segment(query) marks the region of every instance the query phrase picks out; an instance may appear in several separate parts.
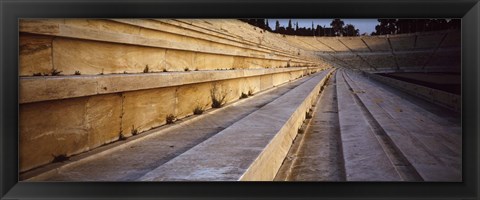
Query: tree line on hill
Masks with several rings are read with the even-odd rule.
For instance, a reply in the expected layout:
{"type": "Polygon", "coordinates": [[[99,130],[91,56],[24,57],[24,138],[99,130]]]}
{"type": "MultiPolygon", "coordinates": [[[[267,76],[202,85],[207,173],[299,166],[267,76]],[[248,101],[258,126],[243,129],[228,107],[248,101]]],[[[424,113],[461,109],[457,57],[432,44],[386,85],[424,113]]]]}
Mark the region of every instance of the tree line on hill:
{"type": "MultiPolygon", "coordinates": [[[[280,25],[279,21],[276,20],[274,29],[271,28],[267,19],[255,19],[240,19],[240,20],[269,32],[277,33],[285,35],[312,36],[360,36],[359,29],[356,29],[354,25],[350,24],[346,24],[342,19],[333,19],[329,27],[323,27],[319,25],[315,27],[312,20],[312,27],[299,27],[297,22],[292,24],[291,18],[286,27],[280,25]]],[[[461,21],[458,19],[449,19],[451,20],[443,19],[378,19],[379,24],[375,28],[375,32],[373,32],[369,35],[377,35],[396,34],[409,33],[433,31],[452,29],[460,29],[461,25],[461,21]]],[[[361,35],[367,35],[365,33],[361,35]]]]}
{"type": "Polygon", "coordinates": [[[371,33],[371,35],[378,35],[395,34],[412,33],[419,32],[438,31],[442,30],[455,29],[459,30],[461,27],[461,23],[460,19],[448,19],[450,20],[444,19],[378,19],[379,24],[375,27],[376,31],[371,33]]]}
{"type": "Polygon", "coordinates": [[[336,19],[332,20],[331,27],[323,27],[319,25],[315,27],[312,21],[312,26],[307,28],[305,27],[299,27],[297,21],[293,26],[291,19],[289,21],[286,27],[280,25],[279,21],[277,19],[275,23],[275,27],[273,30],[269,25],[269,21],[266,19],[240,19],[240,20],[262,29],[270,32],[277,33],[285,35],[312,36],[355,36],[359,35],[359,30],[355,29],[355,25],[349,24],[345,25],[345,23],[340,19],[336,19]]]}

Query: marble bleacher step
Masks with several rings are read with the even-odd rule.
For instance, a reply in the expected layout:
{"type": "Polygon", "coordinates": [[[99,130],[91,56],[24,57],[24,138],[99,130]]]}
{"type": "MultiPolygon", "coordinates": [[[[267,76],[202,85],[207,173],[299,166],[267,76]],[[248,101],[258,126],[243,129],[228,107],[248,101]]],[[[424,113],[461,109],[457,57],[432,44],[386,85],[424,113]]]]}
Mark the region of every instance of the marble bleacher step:
{"type": "Polygon", "coordinates": [[[132,137],[124,141],[121,141],[106,145],[88,152],[71,157],[68,161],[51,164],[25,173],[20,174],[21,180],[38,181],[128,181],[135,180],[164,163],[177,156],[214,135],[257,110],[285,94],[289,91],[308,81],[314,77],[313,75],[292,81],[258,93],[251,97],[226,105],[221,108],[208,110],[201,115],[188,117],[179,121],[174,124],[162,126],[132,137]]]}
{"type": "Polygon", "coordinates": [[[338,109],[339,121],[345,168],[346,181],[402,181],[401,177],[395,168],[389,157],[378,140],[376,134],[377,131],[372,123],[370,118],[365,111],[364,105],[359,102],[355,96],[358,91],[353,90],[347,82],[345,75],[343,70],[336,72],[337,87],[338,109]]]}
{"type": "MultiPolygon", "coordinates": [[[[387,90],[380,83],[372,82],[364,77],[353,73],[347,73],[347,78],[355,91],[366,91],[358,95],[359,99],[365,104],[369,111],[384,131],[385,135],[392,145],[398,152],[400,159],[400,163],[397,159],[395,166],[400,173],[407,176],[407,181],[461,181],[462,177],[461,160],[462,156],[461,133],[460,124],[452,122],[435,114],[430,112],[425,108],[429,104],[424,104],[421,106],[415,104],[410,101],[411,98],[402,98],[392,90],[387,90]],[[376,88],[374,91],[367,88],[376,88]]],[[[439,107],[432,104],[431,107],[439,107]]],[[[445,108],[445,112],[449,112],[445,108]]]]}
{"type": "Polygon", "coordinates": [[[273,180],[289,149],[297,133],[297,130],[304,121],[306,112],[311,107],[327,77],[333,70],[317,73],[309,80],[230,126],[212,137],[146,174],[137,180],[144,181],[243,181],[261,180],[266,181],[273,180]]]}

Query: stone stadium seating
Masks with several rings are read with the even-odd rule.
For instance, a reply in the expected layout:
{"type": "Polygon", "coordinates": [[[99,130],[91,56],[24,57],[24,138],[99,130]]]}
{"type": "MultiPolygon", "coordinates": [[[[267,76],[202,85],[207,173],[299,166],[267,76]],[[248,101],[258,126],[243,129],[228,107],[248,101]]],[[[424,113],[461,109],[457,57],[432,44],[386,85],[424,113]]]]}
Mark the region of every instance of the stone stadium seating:
{"type": "Polygon", "coordinates": [[[428,62],[425,67],[427,69],[436,69],[436,71],[440,71],[445,70],[449,72],[457,72],[457,73],[461,71],[461,51],[459,50],[455,50],[451,51],[439,51],[435,52],[428,62]]]}
{"type": "Polygon", "coordinates": [[[460,43],[461,43],[461,32],[459,31],[451,31],[447,33],[447,35],[440,46],[441,48],[445,48],[454,47],[458,48],[460,43]]]}
{"type": "Polygon", "coordinates": [[[363,37],[363,39],[372,51],[391,51],[390,45],[389,45],[387,37],[383,36],[376,36],[374,37],[363,37]]]}
{"type": "Polygon", "coordinates": [[[431,55],[433,53],[429,52],[424,52],[420,53],[413,53],[397,54],[395,55],[397,59],[398,65],[400,69],[408,68],[421,69],[424,67],[427,61],[431,55]]]}
{"type": "Polygon", "coordinates": [[[395,57],[392,54],[382,55],[369,54],[371,55],[364,54],[366,55],[361,55],[364,60],[365,60],[375,67],[377,70],[388,69],[388,70],[397,69],[397,66],[395,61],[395,57]]]}
{"type": "Polygon", "coordinates": [[[336,51],[342,52],[345,51],[350,51],[346,46],[339,42],[339,37],[319,37],[318,40],[319,41],[323,44],[324,44],[329,47],[335,50],[336,51]]]}
{"type": "MultiPolygon", "coordinates": [[[[389,71],[422,71],[461,72],[460,37],[460,31],[446,31],[417,34],[405,34],[382,36],[330,37],[290,36],[268,32],[238,20],[214,19],[21,19],[19,25],[19,140],[20,144],[19,171],[23,173],[55,162],[60,157],[71,157],[132,137],[169,124],[169,117],[185,119],[195,114],[196,109],[208,110],[216,108],[217,95],[226,104],[233,104],[246,96],[273,90],[285,84],[284,93],[291,89],[289,94],[278,92],[278,100],[270,96],[264,97],[264,104],[254,104],[252,111],[258,120],[268,116],[278,108],[286,108],[284,119],[268,137],[263,139],[261,146],[266,146],[287,123],[289,132],[283,133],[282,154],[274,159],[276,169],[278,168],[307,112],[327,79],[335,71],[330,68],[349,68],[373,73],[389,71]],[[296,107],[292,110],[287,106],[293,101],[296,107]],[[292,86],[295,81],[299,81],[296,89],[292,86]],[[261,110],[266,104],[269,111],[261,110]]],[[[258,175],[246,166],[232,179],[253,180],[270,180],[276,175],[271,171],[258,175]]],[[[236,131],[224,130],[230,143],[235,143],[237,137],[241,138],[236,131]]],[[[257,158],[269,158],[257,151],[258,155],[248,158],[250,164],[257,158]]],[[[275,152],[278,146],[269,146],[268,151],[275,152]]],[[[239,128],[246,127],[247,122],[238,123],[239,128]]],[[[200,152],[211,152],[207,145],[200,152]]],[[[177,170],[173,164],[169,170],[177,170]]],[[[232,155],[242,151],[231,151],[232,155]]],[[[247,130],[255,131],[256,126],[247,130]]],[[[243,109],[237,108],[238,114],[243,109]]]]}
{"type": "Polygon", "coordinates": [[[359,51],[360,52],[366,52],[370,51],[370,50],[364,42],[363,39],[363,37],[347,37],[343,38],[340,38],[340,42],[347,46],[350,49],[355,52],[359,51]]]}
{"type": "Polygon", "coordinates": [[[415,35],[411,34],[407,34],[403,35],[399,35],[393,36],[389,38],[391,45],[395,52],[396,51],[404,51],[413,50],[415,45],[415,35]]]}
{"type": "Polygon", "coordinates": [[[444,34],[432,33],[434,34],[421,34],[417,36],[415,48],[416,50],[419,49],[432,49],[437,48],[440,43],[444,37],[446,35],[444,34]]]}

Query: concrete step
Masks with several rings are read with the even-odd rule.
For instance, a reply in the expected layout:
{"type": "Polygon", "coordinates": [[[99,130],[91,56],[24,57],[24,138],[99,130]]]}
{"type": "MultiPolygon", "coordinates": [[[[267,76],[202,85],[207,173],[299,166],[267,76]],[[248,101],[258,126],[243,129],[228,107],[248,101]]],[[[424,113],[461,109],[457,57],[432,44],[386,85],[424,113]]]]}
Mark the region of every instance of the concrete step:
{"type": "Polygon", "coordinates": [[[305,119],[305,113],[310,107],[316,98],[326,78],[331,71],[324,71],[316,74],[309,80],[230,126],[224,130],[166,163],[151,171],[138,179],[142,181],[226,181],[249,180],[273,180],[295,137],[298,129],[305,119]]]}
{"type": "Polygon", "coordinates": [[[378,141],[381,145],[398,174],[400,175],[403,181],[421,181],[423,180],[417,172],[411,165],[409,161],[406,159],[402,153],[391,139],[386,132],[388,131],[392,131],[392,129],[383,129],[387,125],[392,124],[393,121],[389,120],[388,116],[382,116],[379,118],[375,116],[385,114],[377,111],[380,111],[373,105],[374,101],[370,100],[365,100],[364,95],[366,93],[371,93],[363,88],[358,87],[357,82],[362,80],[354,81],[352,80],[347,72],[343,72],[346,81],[357,98],[358,102],[365,108],[365,114],[369,117],[369,122],[374,130],[376,134],[375,135],[378,141]]]}
{"type": "Polygon", "coordinates": [[[378,131],[372,121],[371,117],[367,114],[367,108],[359,100],[356,93],[361,92],[352,90],[351,86],[347,83],[344,72],[340,70],[336,75],[337,84],[338,108],[339,121],[344,158],[346,179],[348,181],[401,181],[401,178],[377,137],[378,131]]]}
{"type": "Polygon", "coordinates": [[[306,119],[307,127],[304,134],[298,134],[281,168],[275,178],[276,181],[345,181],[345,173],[344,162],[341,144],[336,90],[336,84],[335,75],[332,75],[327,82],[320,96],[313,109],[313,115],[309,123],[306,119]]]}
{"type": "Polygon", "coordinates": [[[327,84],[316,105],[312,120],[307,121],[308,128],[304,134],[300,134],[296,137],[290,150],[275,179],[279,181],[387,181],[461,181],[461,136],[460,121],[452,111],[373,80],[352,71],[342,70],[337,70],[336,74],[328,83],[335,83],[335,77],[339,79],[334,85],[327,84]],[[331,90],[338,91],[338,111],[337,108],[337,94],[331,90]],[[394,178],[387,179],[389,175],[394,178]]]}
{"type": "Polygon", "coordinates": [[[21,180],[42,181],[127,181],[134,180],[163,164],[216,134],[255,111],[285,94],[289,91],[307,82],[314,77],[309,76],[276,87],[248,98],[243,99],[219,109],[210,110],[199,116],[190,117],[170,125],[163,126],[122,141],[101,147],[95,150],[70,158],[70,160],[62,163],[56,163],[31,171],[21,174],[21,180]]]}
{"type": "Polygon", "coordinates": [[[339,70],[324,84],[331,71],[324,71],[277,87],[218,109],[208,111],[202,115],[189,118],[133,137],[72,158],[64,163],[56,163],[39,170],[21,174],[21,180],[44,181],[220,181],[255,180],[324,181],[461,181],[462,146],[460,121],[452,118],[449,110],[427,102],[348,70],[339,70]],[[312,120],[305,120],[305,113],[313,105],[314,114],[312,120]],[[306,126],[305,133],[297,134],[299,126],[306,126]]]}
{"type": "MultiPolygon", "coordinates": [[[[461,140],[461,129],[459,121],[454,122],[429,111],[428,107],[440,107],[432,104],[423,104],[420,106],[412,101],[413,97],[407,98],[402,98],[398,91],[388,89],[380,83],[371,81],[362,76],[352,73],[347,73],[347,76],[356,91],[366,91],[358,94],[361,101],[365,104],[369,111],[384,131],[395,148],[401,155],[405,159],[404,166],[407,170],[409,165],[413,166],[414,170],[410,170],[410,174],[417,172],[421,180],[430,181],[462,181],[461,165],[462,161],[461,140]]],[[[443,113],[453,112],[445,109],[444,109],[443,113]]],[[[401,166],[401,163],[396,163],[396,166],[401,166]]]]}

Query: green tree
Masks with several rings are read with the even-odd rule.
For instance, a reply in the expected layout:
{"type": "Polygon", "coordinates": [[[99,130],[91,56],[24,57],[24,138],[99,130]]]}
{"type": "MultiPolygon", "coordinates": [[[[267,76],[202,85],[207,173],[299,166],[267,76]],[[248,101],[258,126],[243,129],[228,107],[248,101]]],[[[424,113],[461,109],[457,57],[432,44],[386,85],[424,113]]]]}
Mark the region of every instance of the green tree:
{"type": "Polygon", "coordinates": [[[316,31],[315,35],[320,36],[324,36],[325,35],[323,31],[323,28],[319,25],[317,25],[316,30],[316,31]]]}
{"type": "Polygon", "coordinates": [[[359,36],[359,29],[355,29],[355,26],[351,24],[347,24],[344,28],[343,31],[343,35],[348,36],[359,36]]]}
{"type": "Polygon", "coordinates": [[[334,33],[336,36],[340,36],[342,33],[344,24],[346,23],[340,19],[336,19],[332,20],[331,24],[330,24],[333,29],[334,33]]]}
{"type": "Polygon", "coordinates": [[[395,19],[378,19],[379,23],[375,28],[378,35],[393,34],[395,34],[397,29],[396,22],[397,24],[397,20],[395,19]]]}
{"type": "Polygon", "coordinates": [[[280,27],[280,24],[278,20],[276,20],[275,28],[275,32],[278,32],[280,27]]]}
{"type": "Polygon", "coordinates": [[[289,19],[288,25],[286,29],[286,34],[289,35],[293,35],[294,34],[294,30],[292,26],[291,19],[289,19]]]}

